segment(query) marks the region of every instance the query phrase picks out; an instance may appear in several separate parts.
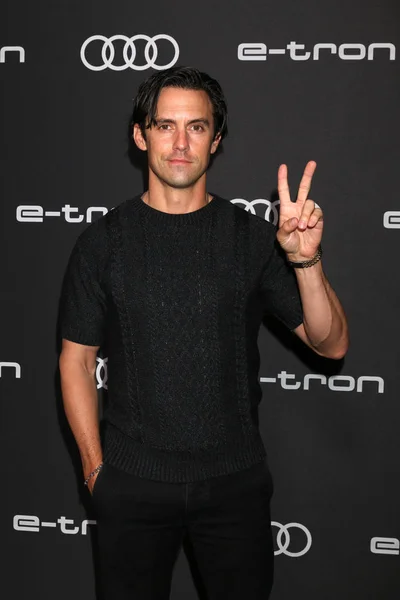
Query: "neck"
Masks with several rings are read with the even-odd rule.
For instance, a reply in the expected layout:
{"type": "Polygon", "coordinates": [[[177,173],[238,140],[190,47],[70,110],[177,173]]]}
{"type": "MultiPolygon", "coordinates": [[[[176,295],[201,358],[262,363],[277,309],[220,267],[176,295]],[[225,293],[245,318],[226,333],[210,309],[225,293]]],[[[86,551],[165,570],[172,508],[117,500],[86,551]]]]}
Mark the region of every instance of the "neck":
{"type": "Polygon", "coordinates": [[[148,191],[143,194],[142,200],[151,207],[163,212],[178,214],[190,213],[203,207],[211,200],[211,196],[206,192],[206,178],[204,174],[194,185],[187,188],[180,189],[172,187],[157,179],[150,170],[149,179],[149,186],[148,191]]]}

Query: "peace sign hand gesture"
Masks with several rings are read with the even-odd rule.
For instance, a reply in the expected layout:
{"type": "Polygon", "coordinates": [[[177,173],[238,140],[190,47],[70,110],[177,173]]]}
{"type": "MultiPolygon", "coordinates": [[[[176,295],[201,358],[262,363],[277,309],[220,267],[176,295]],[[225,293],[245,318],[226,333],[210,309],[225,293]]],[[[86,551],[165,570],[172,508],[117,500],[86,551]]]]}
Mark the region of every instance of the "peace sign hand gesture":
{"type": "Polygon", "coordinates": [[[278,171],[278,190],[280,202],[279,228],[277,234],[277,239],[290,261],[299,262],[312,259],[316,254],[321,241],[323,228],[323,217],[322,210],[312,200],[307,198],[311,185],[312,178],[317,165],[315,161],[309,161],[306,166],[300,184],[296,202],[291,201],[287,175],[287,168],[286,164],[281,164],[278,171]]]}

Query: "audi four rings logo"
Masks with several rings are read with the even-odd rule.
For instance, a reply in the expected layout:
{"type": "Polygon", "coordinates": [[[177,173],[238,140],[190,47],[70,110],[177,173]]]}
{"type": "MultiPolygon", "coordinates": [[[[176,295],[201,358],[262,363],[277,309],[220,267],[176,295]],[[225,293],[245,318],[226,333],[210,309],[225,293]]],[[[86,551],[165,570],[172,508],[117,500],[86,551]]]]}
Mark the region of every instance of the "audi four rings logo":
{"type": "Polygon", "coordinates": [[[278,528],[278,531],[276,541],[278,549],[274,553],[275,556],[282,554],[292,557],[298,558],[306,554],[312,546],[312,537],[310,531],[303,524],[292,522],[285,525],[275,521],[271,521],[271,525],[278,528]],[[304,533],[306,540],[304,548],[296,552],[294,552],[288,549],[291,541],[290,529],[295,528],[300,530],[304,533]]]}
{"type": "Polygon", "coordinates": [[[108,378],[108,357],[104,358],[96,357],[97,364],[96,371],[97,389],[103,388],[107,390],[109,389],[107,384],[108,378]]]}
{"type": "Polygon", "coordinates": [[[241,198],[231,199],[231,203],[240,205],[248,212],[255,215],[257,214],[255,207],[260,205],[265,207],[265,213],[263,208],[263,215],[261,215],[266,220],[268,220],[275,225],[277,225],[279,218],[279,213],[277,207],[280,201],[278,200],[271,202],[270,200],[264,199],[255,199],[251,201],[241,198]]]}
{"type": "Polygon", "coordinates": [[[160,34],[150,37],[144,34],[139,34],[129,37],[120,34],[116,34],[108,38],[102,35],[94,35],[85,40],[81,48],[80,54],[83,64],[89,69],[93,71],[101,71],[108,68],[115,71],[121,71],[130,68],[137,71],[142,71],[151,67],[157,70],[163,70],[172,67],[178,60],[180,51],[179,46],[175,39],[168,35],[164,34],[160,34]],[[171,44],[174,52],[174,56],[170,62],[166,64],[158,64],[157,61],[159,50],[157,43],[160,40],[165,40],[171,44]],[[104,42],[101,51],[101,56],[102,64],[93,65],[87,60],[86,53],[87,48],[91,43],[97,41],[104,42]],[[113,64],[115,56],[115,51],[114,42],[119,41],[125,42],[122,51],[122,56],[124,63],[119,65],[113,64]],[[135,42],[143,39],[146,43],[144,49],[144,57],[145,63],[136,64],[137,52],[135,42]]]}

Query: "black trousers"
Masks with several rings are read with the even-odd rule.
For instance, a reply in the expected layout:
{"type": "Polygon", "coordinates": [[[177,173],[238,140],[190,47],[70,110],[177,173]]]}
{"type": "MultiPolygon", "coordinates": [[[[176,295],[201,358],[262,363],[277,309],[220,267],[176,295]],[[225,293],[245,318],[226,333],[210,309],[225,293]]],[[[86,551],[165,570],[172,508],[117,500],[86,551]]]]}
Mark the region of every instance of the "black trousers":
{"type": "Polygon", "coordinates": [[[97,521],[100,568],[99,577],[104,600],[169,600],[173,569],[184,538],[188,539],[201,580],[207,594],[207,600],[268,600],[273,580],[273,545],[271,533],[269,504],[272,493],[272,482],[267,463],[263,461],[245,470],[195,483],[166,483],[137,477],[105,464],[95,483],[92,499],[97,521]]]}

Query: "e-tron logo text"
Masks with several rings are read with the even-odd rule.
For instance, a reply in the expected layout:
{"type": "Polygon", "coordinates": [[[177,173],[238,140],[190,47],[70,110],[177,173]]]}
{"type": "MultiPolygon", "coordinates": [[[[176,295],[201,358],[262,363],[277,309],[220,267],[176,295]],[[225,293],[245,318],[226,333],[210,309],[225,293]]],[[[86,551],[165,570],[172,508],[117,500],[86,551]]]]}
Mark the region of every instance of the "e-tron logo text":
{"type": "Polygon", "coordinates": [[[43,223],[44,219],[48,217],[59,217],[64,216],[64,220],[68,223],[80,223],[84,221],[88,223],[92,223],[92,217],[94,213],[106,214],[109,210],[108,208],[100,206],[87,208],[84,214],[79,214],[79,208],[66,204],[60,210],[56,211],[45,210],[41,205],[21,205],[16,208],[16,221],[23,223],[43,223]]]}
{"type": "Polygon", "coordinates": [[[138,71],[142,71],[151,67],[156,70],[163,70],[172,67],[178,60],[180,51],[179,46],[175,39],[168,35],[164,34],[160,34],[150,37],[144,34],[139,34],[129,37],[120,34],[116,34],[108,38],[102,35],[94,35],[88,38],[82,45],[80,53],[82,63],[89,69],[93,71],[101,71],[108,68],[115,71],[121,71],[129,68],[138,71]],[[159,52],[158,43],[161,39],[171,43],[174,53],[173,58],[167,64],[158,64],[157,60],[159,52]],[[100,54],[101,60],[101,64],[92,64],[88,61],[86,53],[88,46],[92,43],[97,41],[103,42],[100,54]],[[114,42],[120,41],[125,42],[122,51],[123,64],[114,64],[115,52],[114,42]],[[137,64],[136,60],[138,52],[135,43],[140,40],[145,41],[144,52],[144,62],[140,58],[137,64]]]}
{"type": "Polygon", "coordinates": [[[266,199],[256,199],[249,201],[245,199],[239,198],[231,199],[231,203],[241,206],[248,212],[255,215],[257,214],[256,207],[260,207],[261,213],[263,213],[258,216],[262,216],[265,219],[276,225],[278,224],[279,216],[278,208],[279,200],[273,201],[266,199]]]}
{"type": "Polygon", "coordinates": [[[361,43],[344,43],[338,46],[333,43],[318,43],[313,46],[312,51],[306,50],[305,44],[300,44],[292,41],[283,48],[270,48],[264,43],[241,43],[238,47],[238,59],[241,61],[266,61],[268,56],[275,55],[283,55],[288,54],[291,60],[296,61],[306,61],[310,60],[317,61],[323,59],[329,54],[337,55],[340,60],[347,61],[357,61],[366,59],[369,61],[373,61],[377,55],[386,57],[391,61],[396,60],[396,46],[391,43],[372,43],[367,46],[361,43]]]}
{"type": "Polygon", "coordinates": [[[25,50],[23,47],[19,46],[5,46],[0,48],[0,64],[2,63],[6,63],[6,55],[12,52],[14,52],[18,53],[19,61],[19,63],[24,63],[25,61],[25,50]]]}
{"type": "MultiPolygon", "coordinates": [[[[277,550],[274,551],[275,556],[282,554],[292,557],[298,558],[306,554],[312,546],[312,537],[310,531],[302,524],[294,522],[284,525],[275,521],[271,521],[271,526],[278,528],[276,540],[277,550]],[[305,534],[305,543],[303,548],[297,551],[289,550],[291,542],[291,538],[290,529],[299,529],[302,533],[303,539],[305,534]]],[[[301,540],[304,544],[304,539],[301,540]]]]}
{"type": "Polygon", "coordinates": [[[383,224],[385,228],[390,229],[400,229],[400,211],[386,211],[384,214],[383,220],[383,224]]]}
{"type": "Polygon", "coordinates": [[[384,394],[384,379],[378,376],[363,376],[356,378],[344,375],[337,375],[329,377],[321,374],[306,374],[300,381],[296,380],[296,375],[282,370],[276,377],[260,377],[260,383],[280,383],[281,387],[286,390],[310,390],[310,382],[314,380],[319,382],[322,385],[326,385],[331,391],[338,392],[350,392],[354,391],[362,393],[366,384],[373,384],[378,394],[384,394]]]}
{"type": "Polygon", "coordinates": [[[71,535],[81,534],[82,535],[87,535],[87,530],[89,525],[96,525],[98,521],[85,519],[80,524],[76,525],[73,519],[69,519],[64,516],[62,516],[53,522],[41,521],[38,516],[30,515],[15,515],[13,518],[13,530],[34,533],[39,533],[42,528],[58,528],[62,534],[71,535]]]}

